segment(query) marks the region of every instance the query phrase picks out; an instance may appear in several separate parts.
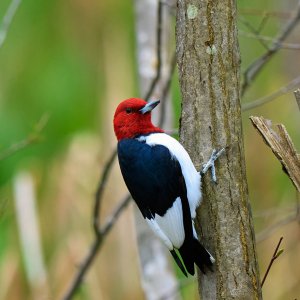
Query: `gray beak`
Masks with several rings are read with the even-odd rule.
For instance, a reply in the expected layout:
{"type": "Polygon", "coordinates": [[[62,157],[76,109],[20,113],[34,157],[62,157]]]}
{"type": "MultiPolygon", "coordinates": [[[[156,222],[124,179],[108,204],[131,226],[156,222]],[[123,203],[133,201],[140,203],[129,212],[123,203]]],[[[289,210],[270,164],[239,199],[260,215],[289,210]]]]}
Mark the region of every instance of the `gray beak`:
{"type": "Polygon", "coordinates": [[[143,108],[139,110],[142,114],[144,114],[153,110],[160,102],[160,100],[155,100],[157,101],[152,101],[146,104],[143,108]]]}

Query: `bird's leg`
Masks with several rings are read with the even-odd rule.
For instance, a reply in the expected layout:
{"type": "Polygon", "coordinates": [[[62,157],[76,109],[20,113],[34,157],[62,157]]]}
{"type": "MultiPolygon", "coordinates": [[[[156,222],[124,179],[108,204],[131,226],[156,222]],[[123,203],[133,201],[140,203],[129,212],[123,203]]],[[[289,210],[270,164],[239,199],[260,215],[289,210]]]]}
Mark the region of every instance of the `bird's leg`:
{"type": "Polygon", "coordinates": [[[209,160],[203,165],[201,170],[200,173],[201,176],[205,174],[209,169],[211,169],[211,173],[212,181],[216,183],[217,181],[216,173],[215,168],[215,162],[219,157],[220,156],[225,152],[225,148],[222,148],[222,149],[218,151],[215,148],[213,151],[209,160]]]}

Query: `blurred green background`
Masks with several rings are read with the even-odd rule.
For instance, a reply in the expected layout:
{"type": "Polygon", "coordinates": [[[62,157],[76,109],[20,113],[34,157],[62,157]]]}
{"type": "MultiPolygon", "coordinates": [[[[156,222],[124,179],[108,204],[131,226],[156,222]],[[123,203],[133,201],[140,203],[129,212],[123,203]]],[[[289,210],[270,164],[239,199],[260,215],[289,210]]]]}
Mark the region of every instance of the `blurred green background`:
{"type": "MultiPolygon", "coordinates": [[[[0,161],[0,299],[59,299],[67,288],[92,240],[91,217],[94,193],[101,169],[116,144],[112,128],[112,120],[114,109],[120,100],[133,96],[138,96],[135,54],[134,10],[132,1],[98,1],[94,0],[48,1],[22,1],[10,26],[6,40],[0,50],[0,154],[34,134],[39,121],[46,122],[35,143],[0,161]],[[18,225],[19,217],[16,206],[17,191],[23,182],[30,182],[36,201],[37,219],[43,254],[41,268],[29,275],[24,247],[18,225]]],[[[243,124],[250,197],[257,235],[279,221],[296,214],[296,192],[286,175],[282,172],[281,167],[249,122],[249,115],[261,115],[278,123],[284,123],[296,146],[300,150],[299,111],[292,92],[266,105],[243,113],[243,124]]],[[[142,299],[142,294],[139,280],[134,228],[130,207],[122,216],[109,236],[76,299],[142,299]]],[[[274,265],[263,289],[265,299],[294,299],[300,296],[299,242],[300,234],[298,221],[290,221],[275,230],[257,246],[261,276],[265,271],[279,237],[284,236],[284,253],[274,265]]],[[[242,71],[265,50],[259,41],[246,35],[249,29],[245,24],[247,22],[257,29],[263,20],[264,24],[261,34],[265,36],[276,36],[295,10],[297,1],[256,1],[238,1],[239,14],[240,46],[242,57],[242,71]],[[266,18],[266,11],[277,13],[266,18]]],[[[243,104],[274,92],[300,75],[300,50],[282,49],[268,64],[254,82],[243,99],[243,104]]],[[[107,216],[126,191],[116,164],[106,189],[101,218],[107,216]]],[[[183,285],[182,292],[184,299],[197,299],[197,288],[194,279],[183,285]]],[[[174,129],[178,127],[179,111],[179,100],[178,83],[175,75],[172,90],[176,115],[174,129]]],[[[300,44],[300,28],[298,25],[287,41],[293,43],[300,44]]],[[[0,20],[2,20],[11,1],[0,0],[0,20]]],[[[30,231],[30,220],[25,221],[30,231]]]]}

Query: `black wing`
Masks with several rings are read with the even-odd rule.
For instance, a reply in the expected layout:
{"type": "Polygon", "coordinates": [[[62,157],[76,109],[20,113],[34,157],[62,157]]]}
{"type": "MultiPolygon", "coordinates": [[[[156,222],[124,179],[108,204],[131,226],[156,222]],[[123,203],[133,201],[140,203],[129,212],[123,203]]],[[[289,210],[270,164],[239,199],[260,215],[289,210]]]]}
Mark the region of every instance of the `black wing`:
{"type": "MultiPolygon", "coordinates": [[[[171,208],[177,197],[180,197],[182,205],[183,221],[185,236],[184,242],[179,250],[180,254],[189,273],[194,275],[194,262],[203,270],[204,265],[211,266],[210,254],[206,250],[193,235],[192,222],[185,181],[180,165],[177,159],[171,155],[169,150],[165,146],[159,145],[151,146],[133,139],[124,139],[118,143],[118,154],[121,171],[126,184],[132,196],[144,217],[150,219],[155,218],[155,214],[163,216],[169,208],[171,208]]],[[[182,263],[174,250],[170,250],[176,262],[184,274],[187,275],[182,263]]]]}
{"type": "Polygon", "coordinates": [[[125,182],[132,196],[145,218],[151,219],[156,214],[163,216],[172,205],[176,198],[182,194],[182,186],[181,182],[182,174],[179,162],[171,156],[170,151],[164,146],[160,145],[150,146],[145,143],[132,139],[125,139],[118,142],[118,155],[121,171],[125,182]]]}

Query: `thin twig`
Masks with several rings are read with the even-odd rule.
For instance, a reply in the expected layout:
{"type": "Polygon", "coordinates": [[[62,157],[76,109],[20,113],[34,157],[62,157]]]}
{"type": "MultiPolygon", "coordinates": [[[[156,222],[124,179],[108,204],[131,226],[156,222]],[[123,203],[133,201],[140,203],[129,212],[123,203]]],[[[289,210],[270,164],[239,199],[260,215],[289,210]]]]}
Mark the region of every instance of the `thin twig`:
{"type": "Polygon", "coordinates": [[[269,237],[278,229],[282,227],[295,221],[298,221],[300,224],[300,208],[299,197],[299,193],[296,189],[296,207],[292,210],[295,211],[291,214],[280,220],[274,224],[260,232],[256,235],[256,242],[259,243],[265,240],[269,237]],[[296,210],[296,214],[295,212],[296,210]]]}
{"type": "Polygon", "coordinates": [[[284,207],[280,207],[276,206],[277,207],[273,207],[266,209],[254,212],[253,215],[254,218],[267,218],[276,215],[281,215],[284,213],[290,213],[294,212],[295,208],[291,206],[284,207]]]}
{"type": "Polygon", "coordinates": [[[252,101],[248,103],[242,104],[242,111],[245,111],[253,109],[263,105],[272,101],[283,95],[284,95],[292,91],[296,86],[300,84],[300,76],[291,81],[286,85],[282,87],[276,91],[268,95],[258,99],[254,101],[252,101]]]}
{"type": "MultiPolygon", "coordinates": [[[[261,42],[270,42],[275,43],[278,41],[272,37],[261,35],[260,35],[256,33],[251,33],[240,30],[239,29],[239,34],[242,36],[259,40],[261,42]]],[[[291,43],[281,42],[279,46],[280,46],[281,49],[298,50],[300,50],[300,44],[298,43],[291,43]]],[[[268,48],[267,44],[265,43],[262,45],[266,48],[268,48]]]]}
{"type": "Polygon", "coordinates": [[[157,43],[156,47],[157,67],[156,71],[156,75],[151,83],[150,87],[144,98],[147,102],[151,96],[160,78],[161,74],[162,59],[161,54],[162,31],[162,27],[163,5],[162,1],[159,1],[158,5],[157,22],[157,34],[156,39],[157,39],[156,43],[157,43]]]}
{"type": "Polygon", "coordinates": [[[0,153],[0,161],[6,159],[10,156],[22,150],[31,144],[33,144],[37,139],[35,136],[29,135],[27,138],[14,144],[13,144],[7,149],[0,153]]]}
{"type": "Polygon", "coordinates": [[[129,203],[131,199],[131,195],[129,194],[127,194],[116,208],[114,212],[107,219],[104,226],[102,228],[98,233],[98,235],[102,235],[102,239],[107,235],[117,220],[121,213],[127,206],[129,203]]]}
{"type": "Polygon", "coordinates": [[[83,260],[69,288],[65,294],[62,299],[69,300],[73,297],[80,286],[84,278],[86,273],[92,264],[104,241],[106,237],[112,228],[118,218],[123,211],[127,206],[130,201],[131,197],[129,194],[124,199],[120,201],[120,204],[116,208],[110,217],[109,216],[102,228],[98,229],[96,237],[92,243],[87,254],[83,260]]]}
{"type": "Polygon", "coordinates": [[[274,262],[279,256],[282,252],[278,252],[278,250],[283,239],[283,237],[281,237],[276,247],[270,262],[269,264],[266,272],[261,283],[261,287],[263,287],[265,281],[274,262]]]}
{"type": "Polygon", "coordinates": [[[10,147],[0,153],[0,161],[6,159],[16,153],[22,150],[30,145],[35,143],[39,141],[41,134],[42,131],[46,125],[49,119],[49,115],[45,114],[40,119],[35,126],[34,131],[28,135],[28,137],[23,140],[11,145],[10,147]]]}
{"type": "Polygon", "coordinates": [[[175,70],[176,64],[176,53],[174,53],[172,58],[171,65],[169,72],[168,78],[162,91],[161,103],[161,107],[159,119],[159,127],[162,127],[163,125],[166,114],[166,99],[169,92],[172,80],[173,75],[175,70]]]}
{"type": "Polygon", "coordinates": [[[298,220],[298,215],[294,213],[282,219],[277,222],[269,227],[260,232],[256,235],[256,242],[258,243],[262,242],[268,238],[278,229],[293,222],[298,220]]]}
{"type": "Polygon", "coordinates": [[[260,31],[256,30],[244,17],[240,17],[239,19],[252,33],[253,34],[246,32],[241,31],[243,30],[239,30],[239,34],[241,34],[248,37],[248,36],[253,37],[258,40],[259,40],[262,45],[265,49],[269,50],[269,48],[267,44],[263,38],[261,38],[260,31]]]}
{"type": "Polygon", "coordinates": [[[268,51],[266,51],[263,55],[258,58],[248,67],[244,73],[244,80],[241,91],[241,94],[244,95],[250,84],[256,77],[269,60],[281,49],[281,44],[289,35],[298,23],[300,19],[300,0],[297,5],[296,11],[292,19],[291,18],[285,27],[275,40],[271,46],[268,51]]]}
{"type": "Polygon", "coordinates": [[[258,30],[257,28],[257,32],[259,35],[261,31],[262,32],[266,25],[266,24],[270,17],[270,14],[269,16],[266,12],[263,16],[263,17],[260,24],[259,25],[258,30]]]}
{"type": "Polygon", "coordinates": [[[114,150],[109,158],[106,163],[102,172],[101,178],[96,192],[93,213],[93,223],[94,231],[97,235],[98,234],[100,226],[99,213],[100,211],[101,201],[103,194],[107,181],[109,174],[112,168],[112,166],[116,158],[117,154],[117,150],[115,148],[114,150]]]}
{"type": "Polygon", "coordinates": [[[293,16],[293,12],[289,11],[283,12],[285,11],[265,11],[260,9],[246,8],[240,8],[239,11],[240,14],[245,15],[249,15],[264,16],[266,15],[270,17],[285,19],[289,19],[293,16]]]}
{"type": "Polygon", "coordinates": [[[2,46],[6,38],[7,34],[8,31],[13,18],[21,2],[21,0],[12,0],[8,8],[4,17],[3,18],[2,23],[0,27],[0,49],[2,46]]]}

